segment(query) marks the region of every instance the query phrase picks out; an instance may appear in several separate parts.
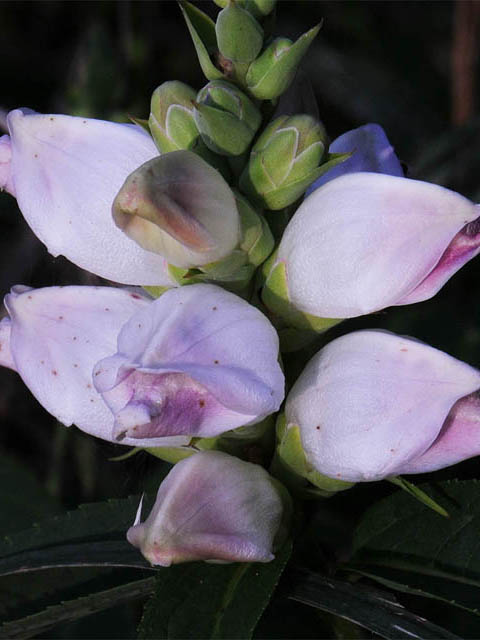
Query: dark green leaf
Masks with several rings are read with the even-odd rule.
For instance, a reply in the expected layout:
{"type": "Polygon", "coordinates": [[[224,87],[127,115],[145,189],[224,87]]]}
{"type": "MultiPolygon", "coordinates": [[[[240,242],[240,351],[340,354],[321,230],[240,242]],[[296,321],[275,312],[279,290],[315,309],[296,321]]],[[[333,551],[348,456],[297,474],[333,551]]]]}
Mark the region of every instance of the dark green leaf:
{"type": "Polygon", "coordinates": [[[154,577],[129,583],[103,591],[91,594],[71,601],[63,602],[58,605],[48,607],[45,611],[17,620],[6,623],[0,628],[0,638],[28,638],[48,630],[53,626],[65,622],[70,622],[136,598],[144,597],[152,592],[155,586],[154,577]]]}
{"type": "Polygon", "coordinates": [[[243,638],[250,638],[261,615],[268,603],[291,553],[291,544],[286,544],[277,554],[275,560],[269,563],[218,565],[199,563],[175,566],[158,572],[155,594],[147,605],[139,630],[139,638],[243,638]]]}
{"type": "Polygon", "coordinates": [[[447,507],[450,515],[449,519],[442,518],[420,503],[413,500],[406,494],[399,492],[377,503],[367,512],[357,528],[354,539],[354,554],[350,566],[385,584],[395,583],[398,590],[445,601],[478,614],[478,604],[480,597],[480,547],[478,543],[478,533],[480,526],[480,484],[474,480],[464,481],[449,481],[435,485],[422,485],[423,490],[447,507]]]}
{"type": "Polygon", "coordinates": [[[369,588],[362,585],[355,585],[326,577],[304,569],[296,569],[288,576],[292,578],[292,583],[289,593],[291,599],[334,614],[351,621],[385,638],[411,638],[424,639],[429,638],[454,640],[459,638],[451,633],[410,612],[400,605],[389,593],[369,588]]]}

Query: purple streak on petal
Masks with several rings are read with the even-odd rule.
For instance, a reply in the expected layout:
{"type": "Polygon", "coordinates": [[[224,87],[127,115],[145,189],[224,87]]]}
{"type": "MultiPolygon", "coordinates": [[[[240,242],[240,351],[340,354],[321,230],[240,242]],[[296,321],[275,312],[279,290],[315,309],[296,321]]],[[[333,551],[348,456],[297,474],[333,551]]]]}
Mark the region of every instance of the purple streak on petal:
{"type": "MultiPolygon", "coordinates": [[[[458,233],[454,237],[437,264],[425,279],[409,294],[400,299],[395,305],[402,305],[414,303],[427,300],[434,296],[455,273],[464,265],[473,258],[480,253],[480,217],[469,223],[458,233]]],[[[480,205],[475,206],[480,210],[480,205]]]]}
{"type": "Polygon", "coordinates": [[[118,340],[118,353],[97,363],[93,376],[96,387],[116,417],[116,435],[121,437],[127,431],[133,437],[133,428],[143,436],[148,433],[152,437],[179,434],[213,436],[234,428],[259,421],[279,408],[283,398],[284,386],[283,375],[277,361],[278,337],[268,321],[259,311],[238,297],[212,285],[193,285],[169,291],[152,303],[148,310],[135,314],[123,327],[118,340]]]}
{"type": "Polygon", "coordinates": [[[112,409],[119,397],[129,397],[127,404],[115,412],[114,436],[120,441],[126,436],[133,438],[155,438],[185,434],[192,436],[212,436],[222,432],[232,424],[231,429],[238,425],[238,415],[222,406],[207,390],[187,375],[180,373],[151,374],[134,371],[127,377],[123,383],[110,392],[105,392],[103,398],[112,409]]]}
{"type": "Polygon", "coordinates": [[[7,367],[17,372],[17,369],[11,353],[10,346],[11,323],[10,318],[4,317],[0,322],[0,366],[7,367]]]}
{"type": "Polygon", "coordinates": [[[364,172],[384,173],[390,175],[403,177],[404,173],[400,163],[382,127],[377,124],[368,124],[345,133],[333,141],[329,149],[329,153],[339,153],[354,152],[350,158],[330,170],[311,185],[307,191],[306,196],[331,180],[347,173],[364,172]]]}
{"type": "Polygon", "coordinates": [[[404,465],[397,470],[397,474],[411,474],[428,472],[447,467],[480,454],[480,395],[478,391],[457,401],[451,409],[437,438],[427,451],[417,458],[404,465]]]}
{"type": "Polygon", "coordinates": [[[5,190],[13,196],[16,197],[15,190],[13,183],[11,172],[11,158],[12,154],[10,137],[7,135],[0,136],[0,191],[5,190]]]}

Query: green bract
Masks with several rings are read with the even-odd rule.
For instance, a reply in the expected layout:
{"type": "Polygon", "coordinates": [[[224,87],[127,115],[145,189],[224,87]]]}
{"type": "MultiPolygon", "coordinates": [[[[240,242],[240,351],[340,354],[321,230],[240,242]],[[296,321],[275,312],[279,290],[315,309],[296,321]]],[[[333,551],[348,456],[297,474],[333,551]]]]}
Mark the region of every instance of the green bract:
{"type": "Polygon", "coordinates": [[[199,92],[195,106],[195,121],[205,144],[213,151],[221,155],[232,156],[239,156],[247,150],[261,122],[261,114],[251,100],[237,87],[223,80],[217,80],[209,83],[199,92]]]}
{"type": "Polygon", "coordinates": [[[323,126],[311,116],[304,114],[292,116],[281,116],[270,123],[258,139],[252,150],[248,164],[241,177],[240,184],[243,191],[269,209],[276,210],[283,208],[296,201],[319,175],[319,166],[325,152],[326,136],[323,126]]]}
{"type": "Polygon", "coordinates": [[[294,492],[312,492],[328,497],[338,492],[351,488],[354,484],[322,475],[311,466],[306,459],[301,442],[299,426],[295,425],[287,425],[284,413],[279,415],[277,422],[277,445],[275,463],[284,483],[294,492]]]}
{"type": "Polygon", "coordinates": [[[251,94],[262,100],[273,99],[281,95],[288,87],[293,79],[300,62],[321,27],[317,25],[304,34],[294,44],[287,38],[276,38],[249,67],[246,77],[246,83],[251,94]]]}

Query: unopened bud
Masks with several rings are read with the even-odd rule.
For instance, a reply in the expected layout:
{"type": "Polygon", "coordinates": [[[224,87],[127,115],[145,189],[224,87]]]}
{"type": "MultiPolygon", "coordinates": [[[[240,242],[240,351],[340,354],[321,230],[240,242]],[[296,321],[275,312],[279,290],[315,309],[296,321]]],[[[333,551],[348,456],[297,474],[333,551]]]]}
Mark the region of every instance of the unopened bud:
{"type": "Polygon", "coordinates": [[[240,236],[239,216],[233,193],[219,173],[194,153],[187,151],[175,151],[158,157],[142,165],[128,177],[114,201],[112,212],[116,224],[132,239],[145,249],[162,255],[169,262],[178,267],[192,267],[209,263],[227,256],[239,242],[240,236]]]}
{"type": "MultiPolygon", "coordinates": [[[[236,4],[250,12],[255,18],[260,19],[271,13],[275,7],[277,0],[236,0],[236,4]]],[[[224,8],[228,6],[231,0],[213,0],[218,7],[224,8]]]]}
{"type": "Polygon", "coordinates": [[[225,8],[219,13],[216,24],[216,33],[219,51],[224,57],[233,62],[244,63],[248,63],[254,60],[260,52],[263,44],[263,29],[250,12],[244,9],[236,3],[229,2],[225,8]]]}
{"type": "Polygon", "coordinates": [[[284,488],[261,467],[217,451],[204,451],[178,462],[160,486],[155,504],[146,521],[142,523],[138,512],[133,526],[128,530],[127,538],[131,544],[137,547],[152,565],[169,566],[177,563],[199,560],[222,562],[268,562],[274,559],[273,551],[282,544],[287,532],[292,501],[284,488]]]}
{"type": "Polygon", "coordinates": [[[193,111],[193,103],[196,97],[195,89],[179,81],[170,81],[162,84],[154,91],[151,101],[151,111],[149,119],[150,130],[159,150],[163,153],[184,149],[192,149],[200,137],[195,121],[193,111]]]}
{"type": "Polygon", "coordinates": [[[240,155],[247,150],[261,122],[261,114],[255,105],[240,89],[225,81],[217,80],[209,83],[199,92],[195,106],[195,120],[204,142],[211,150],[221,155],[234,156],[240,155]]]}
{"type": "Polygon", "coordinates": [[[266,128],[253,147],[248,164],[241,177],[240,186],[244,192],[258,200],[267,208],[277,210],[285,207],[294,202],[304,193],[306,189],[318,176],[320,163],[324,155],[326,140],[326,134],[322,125],[313,117],[304,114],[289,117],[284,115],[276,119],[266,128]]]}
{"type": "Polygon", "coordinates": [[[249,67],[246,77],[246,82],[251,94],[262,100],[273,99],[279,96],[287,89],[294,77],[300,62],[310,45],[318,33],[321,26],[317,25],[304,34],[293,44],[288,38],[276,38],[249,67]]]}

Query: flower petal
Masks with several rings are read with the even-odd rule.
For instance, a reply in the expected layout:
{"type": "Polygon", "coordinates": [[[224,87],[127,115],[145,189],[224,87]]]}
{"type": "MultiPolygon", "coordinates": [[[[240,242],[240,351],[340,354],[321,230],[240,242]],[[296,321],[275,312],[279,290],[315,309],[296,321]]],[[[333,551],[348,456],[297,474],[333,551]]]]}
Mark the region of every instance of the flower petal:
{"type": "Polygon", "coordinates": [[[40,403],[61,422],[68,426],[74,423],[82,430],[107,440],[112,440],[113,419],[111,413],[93,386],[92,377],[93,366],[97,360],[114,351],[117,335],[121,327],[135,311],[151,303],[149,299],[118,288],[69,286],[38,289],[16,288],[4,299],[11,318],[11,333],[10,346],[14,363],[19,374],[40,403]]]}
{"type": "Polygon", "coordinates": [[[165,293],[147,309],[134,315],[121,331],[118,342],[118,354],[99,362],[94,371],[95,385],[117,417],[116,431],[120,434],[136,432],[144,437],[150,432],[152,436],[182,434],[210,436],[260,420],[278,409],[283,399],[284,381],[278,362],[278,337],[268,320],[255,308],[236,296],[216,286],[199,284],[171,290],[165,293]],[[152,421],[145,422],[149,415],[152,421]]]}
{"type": "Polygon", "coordinates": [[[447,467],[480,454],[480,398],[478,392],[458,400],[452,408],[437,438],[429,448],[419,457],[408,462],[397,470],[397,474],[411,474],[428,472],[447,467]]]}
{"type": "MultiPolygon", "coordinates": [[[[396,303],[398,305],[410,304],[426,300],[434,296],[450,278],[455,273],[465,264],[480,253],[480,216],[475,220],[467,224],[453,239],[444,252],[436,266],[428,275],[413,291],[396,303]]],[[[477,213],[480,213],[480,206],[476,205],[477,213]]]]}
{"type": "Polygon", "coordinates": [[[362,481],[377,480],[395,474],[408,463],[424,453],[436,439],[449,412],[456,401],[478,389],[480,385],[480,372],[440,351],[411,339],[380,331],[360,331],[336,339],[319,352],[309,363],[292,389],[287,400],[286,415],[288,423],[299,425],[302,443],[308,460],[316,470],[325,475],[347,481],[362,481]]]}
{"type": "MultiPolygon", "coordinates": [[[[97,120],[59,115],[45,115],[18,109],[9,113],[7,118],[11,139],[11,175],[6,185],[13,183],[18,204],[30,227],[54,256],[63,255],[82,268],[114,281],[131,284],[171,286],[173,282],[166,272],[166,264],[163,258],[141,248],[118,229],[112,218],[111,209],[114,198],[128,175],[141,164],[159,154],[154,143],[140,127],[97,120]]],[[[0,185],[5,181],[2,170],[0,185]]]]}
{"type": "Polygon", "coordinates": [[[0,136],[0,191],[5,190],[15,197],[15,191],[11,175],[11,155],[12,157],[10,137],[7,135],[0,136]]]}
{"type": "Polygon", "coordinates": [[[403,177],[404,173],[400,163],[382,127],[378,124],[370,123],[344,133],[333,141],[329,148],[329,153],[346,153],[353,152],[352,156],[323,175],[310,186],[306,193],[307,196],[320,187],[331,180],[345,174],[360,172],[371,172],[403,177]]]}
{"type": "Polygon", "coordinates": [[[285,261],[290,299],[299,310],[319,317],[346,318],[366,314],[400,303],[422,282],[435,267],[454,236],[467,224],[478,218],[478,210],[470,201],[458,194],[433,184],[380,174],[358,173],[343,176],[332,181],[308,197],[295,214],[286,229],[278,251],[278,260],[285,261]]]}
{"type": "Polygon", "coordinates": [[[274,557],[272,552],[275,538],[281,524],[283,509],[282,499],[273,481],[267,472],[261,467],[217,451],[208,451],[198,453],[177,463],[160,486],[155,504],[147,520],[130,528],[126,534],[130,543],[140,548],[144,556],[154,565],[169,566],[175,563],[196,560],[211,560],[227,562],[270,562],[274,557]]]}
{"type": "Polygon", "coordinates": [[[0,322],[0,366],[7,367],[15,371],[16,371],[16,367],[11,354],[10,345],[11,323],[10,319],[5,317],[0,322]]]}

